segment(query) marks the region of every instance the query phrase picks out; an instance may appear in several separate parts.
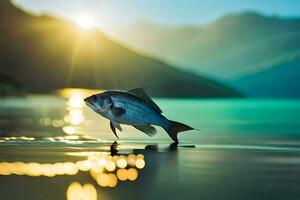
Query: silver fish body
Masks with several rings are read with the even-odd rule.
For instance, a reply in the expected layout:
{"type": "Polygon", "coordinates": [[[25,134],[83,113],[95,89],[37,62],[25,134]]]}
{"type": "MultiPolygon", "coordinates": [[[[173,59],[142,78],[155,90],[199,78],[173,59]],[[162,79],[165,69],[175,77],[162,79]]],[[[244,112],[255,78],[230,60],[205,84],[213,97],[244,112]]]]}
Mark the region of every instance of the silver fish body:
{"type": "Polygon", "coordinates": [[[149,124],[165,127],[169,126],[169,121],[162,115],[155,110],[149,105],[144,101],[138,98],[133,95],[128,93],[115,91],[110,91],[112,92],[107,92],[111,97],[112,100],[114,104],[114,106],[119,107],[125,109],[125,113],[124,114],[120,116],[116,116],[111,112],[109,112],[105,115],[104,116],[121,124],[134,125],[151,125],[149,124]]]}
{"type": "Polygon", "coordinates": [[[178,141],[177,137],[177,133],[188,130],[193,130],[193,128],[181,123],[173,121],[168,120],[165,116],[162,115],[162,111],[160,109],[151,98],[147,95],[143,89],[137,88],[139,89],[135,89],[127,91],[118,91],[114,90],[108,91],[98,94],[93,95],[84,99],[87,105],[93,109],[97,113],[110,120],[110,126],[114,134],[118,137],[115,128],[122,132],[121,124],[131,125],[150,136],[153,136],[156,132],[155,128],[151,125],[159,126],[165,129],[171,138],[177,143],[178,141]]]}

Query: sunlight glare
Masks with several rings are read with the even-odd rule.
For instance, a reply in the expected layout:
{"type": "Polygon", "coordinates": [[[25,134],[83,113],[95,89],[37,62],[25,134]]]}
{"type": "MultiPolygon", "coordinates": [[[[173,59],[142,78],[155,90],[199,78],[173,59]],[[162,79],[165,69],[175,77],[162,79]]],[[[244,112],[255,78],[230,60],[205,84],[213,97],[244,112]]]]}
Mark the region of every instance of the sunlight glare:
{"type": "Polygon", "coordinates": [[[81,15],[81,17],[80,15],[76,21],[76,23],[81,29],[86,30],[91,28],[94,27],[94,20],[91,16],[87,15],[81,15]]]}

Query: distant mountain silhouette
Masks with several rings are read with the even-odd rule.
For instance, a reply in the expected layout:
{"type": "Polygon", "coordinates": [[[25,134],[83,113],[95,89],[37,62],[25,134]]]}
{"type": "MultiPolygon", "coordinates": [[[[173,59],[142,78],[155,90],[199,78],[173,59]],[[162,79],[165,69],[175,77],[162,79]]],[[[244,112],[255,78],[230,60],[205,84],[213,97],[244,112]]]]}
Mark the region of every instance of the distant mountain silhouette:
{"type": "Polygon", "coordinates": [[[153,58],[142,55],[127,48],[111,40],[99,31],[95,29],[86,31],[82,31],[71,23],[47,16],[36,16],[27,13],[16,7],[9,2],[2,0],[0,4],[0,73],[10,77],[18,82],[22,87],[35,92],[46,92],[65,87],[98,88],[104,89],[146,87],[150,94],[158,96],[181,97],[224,97],[239,96],[239,93],[232,89],[219,83],[203,77],[182,71],[163,62],[153,58]]]}
{"type": "MultiPolygon", "coordinates": [[[[274,71],[270,69],[279,66],[287,66],[282,70],[287,72],[281,75],[291,74],[289,65],[294,59],[297,64],[300,52],[300,18],[288,19],[284,19],[277,17],[267,17],[251,12],[246,12],[233,15],[228,15],[207,26],[199,27],[195,26],[185,27],[169,27],[147,23],[139,23],[132,26],[116,31],[114,37],[118,37],[122,41],[127,43],[134,48],[156,56],[169,61],[169,62],[194,72],[207,74],[220,79],[231,81],[244,76],[251,76],[252,73],[256,78],[260,72],[264,74],[266,69],[274,79],[281,80],[281,84],[286,86],[294,96],[299,96],[298,92],[294,89],[293,81],[285,82],[286,78],[275,77],[279,74],[271,75],[274,71]],[[120,30],[123,30],[122,34],[120,30]]],[[[274,86],[269,78],[269,82],[259,86],[262,91],[264,87],[274,86]]],[[[286,97],[284,92],[279,91],[279,89],[273,88],[279,92],[277,96],[286,97]]],[[[245,78],[243,82],[247,80],[249,85],[256,84],[251,82],[255,79],[245,78]]],[[[247,95],[248,90],[241,90],[247,95]]],[[[299,68],[299,65],[290,68],[299,68]]],[[[236,88],[242,89],[236,84],[236,88]]]]}
{"type": "Polygon", "coordinates": [[[300,86],[299,82],[300,78],[300,55],[297,59],[293,59],[285,63],[281,63],[268,69],[250,75],[244,76],[238,79],[233,81],[233,85],[237,88],[243,91],[250,96],[255,97],[262,97],[277,98],[281,97],[292,98],[300,98],[300,86]]]}

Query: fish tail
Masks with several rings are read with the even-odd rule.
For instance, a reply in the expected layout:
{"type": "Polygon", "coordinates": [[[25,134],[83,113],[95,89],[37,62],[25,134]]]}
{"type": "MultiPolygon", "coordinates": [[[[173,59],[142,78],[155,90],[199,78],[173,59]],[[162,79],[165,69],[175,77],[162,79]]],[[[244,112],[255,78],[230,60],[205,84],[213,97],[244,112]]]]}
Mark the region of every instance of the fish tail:
{"type": "Polygon", "coordinates": [[[194,130],[195,129],[185,124],[178,122],[169,120],[169,125],[168,127],[164,127],[164,129],[172,139],[175,143],[178,143],[178,139],[177,136],[179,132],[182,132],[190,130],[194,130]]]}

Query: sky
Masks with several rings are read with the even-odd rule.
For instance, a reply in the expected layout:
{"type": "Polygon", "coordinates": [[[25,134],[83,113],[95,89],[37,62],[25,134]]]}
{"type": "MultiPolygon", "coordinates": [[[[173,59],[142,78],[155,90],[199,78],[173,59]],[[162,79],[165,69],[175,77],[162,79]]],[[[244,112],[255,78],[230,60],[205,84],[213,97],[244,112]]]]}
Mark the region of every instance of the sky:
{"type": "Polygon", "coordinates": [[[63,0],[49,0],[45,1],[37,0],[13,0],[15,4],[19,5],[28,10],[38,13],[44,12],[64,18],[75,21],[80,15],[87,14],[93,17],[99,27],[112,27],[127,26],[138,21],[149,21],[157,23],[173,25],[179,25],[184,24],[188,25],[197,24],[203,25],[215,20],[228,13],[235,13],[245,11],[255,11],[267,15],[277,15],[285,17],[291,17],[300,16],[300,0],[63,0]]]}

